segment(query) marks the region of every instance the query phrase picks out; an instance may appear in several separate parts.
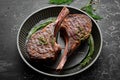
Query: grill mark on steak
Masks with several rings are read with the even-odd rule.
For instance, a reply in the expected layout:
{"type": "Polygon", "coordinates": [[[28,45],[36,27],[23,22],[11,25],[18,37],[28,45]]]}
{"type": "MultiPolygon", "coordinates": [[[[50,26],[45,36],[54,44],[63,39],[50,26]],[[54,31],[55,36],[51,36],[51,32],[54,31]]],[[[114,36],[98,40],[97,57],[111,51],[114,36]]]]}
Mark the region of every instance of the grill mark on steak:
{"type": "Polygon", "coordinates": [[[70,35],[68,36],[72,36],[70,37],[75,38],[73,32],[74,34],[74,30],[71,28],[75,26],[71,20],[72,19],[68,19],[69,17],[73,18],[71,17],[73,16],[69,15],[66,17],[65,25],[69,27],[67,27],[68,30],[70,35]]]}
{"type": "Polygon", "coordinates": [[[92,23],[91,19],[87,16],[83,14],[69,14],[63,21],[61,27],[63,30],[64,28],[67,34],[66,37],[67,35],[69,36],[67,41],[66,38],[64,38],[66,42],[66,46],[62,57],[56,69],[59,70],[61,70],[63,67],[69,54],[72,53],[80,44],[82,39],[83,40],[84,40],[88,38],[91,32],[92,27],[92,23]],[[68,24],[71,23],[70,25],[65,25],[68,24]],[[72,32],[72,36],[71,34],[72,32]]]}
{"type": "MultiPolygon", "coordinates": [[[[78,26],[78,23],[74,16],[70,15],[72,16],[70,20],[71,22],[75,22],[72,24],[75,25],[71,27],[71,30],[73,30],[73,33],[77,32],[78,32],[78,27],[75,26],[78,26]],[[73,29],[73,27],[74,27],[74,28],[73,29]],[[74,32],[74,31],[75,31],[75,32],[74,32]]],[[[72,38],[76,40],[78,35],[77,36],[75,33],[72,38]]]]}
{"type": "Polygon", "coordinates": [[[56,40],[56,36],[59,30],[60,25],[62,21],[66,16],[69,12],[69,10],[65,7],[64,7],[59,14],[55,22],[51,23],[44,28],[40,30],[39,30],[33,34],[31,36],[28,40],[26,47],[27,45],[27,51],[30,56],[30,58],[37,60],[42,60],[40,59],[44,60],[49,59],[54,60],[58,54],[60,52],[61,48],[59,44],[57,44],[56,40]]]}
{"type": "Polygon", "coordinates": [[[65,6],[61,11],[57,18],[57,20],[55,22],[51,23],[44,28],[34,33],[30,38],[27,43],[27,50],[29,54],[31,59],[39,60],[43,59],[42,60],[50,59],[48,60],[54,60],[58,57],[57,56],[61,49],[60,45],[56,42],[56,37],[58,32],[60,28],[64,30],[63,32],[63,36],[65,40],[66,45],[65,46],[64,52],[62,56],[61,60],[56,69],[59,70],[61,70],[63,67],[67,59],[68,55],[70,55],[70,53],[72,53],[80,44],[82,39],[83,40],[84,40],[88,38],[91,32],[92,27],[92,23],[90,18],[87,16],[83,14],[72,14],[66,15],[70,12],[69,11],[65,6]],[[54,44],[53,42],[54,39],[54,44]]]}

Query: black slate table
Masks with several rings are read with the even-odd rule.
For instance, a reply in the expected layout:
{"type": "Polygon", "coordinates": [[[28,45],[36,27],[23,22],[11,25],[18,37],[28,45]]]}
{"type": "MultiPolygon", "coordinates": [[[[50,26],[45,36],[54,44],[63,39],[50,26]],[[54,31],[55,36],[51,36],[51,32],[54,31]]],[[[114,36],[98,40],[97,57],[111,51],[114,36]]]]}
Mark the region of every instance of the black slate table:
{"type": "MultiPolygon", "coordinates": [[[[98,12],[104,18],[100,21],[98,21],[98,23],[101,29],[103,36],[103,46],[100,57],[98,59],[91,67],[82,73],[71,77],[63,78],[58,78],[48,77],[38,73],[34,71],[25,64],[22,60],[17,49],[16,42],[17,33],[20,26],[24,19],[33,12],[43,7],[51,5],[51,4],[48,3],[48,0],[0,0],[0,80],[62,80],[60,79],[67,80],[120,80],[120,0],[100,0],[100,4],[97,10],[97,14],[98,12]]],[[[73,0],[75,1],[71,4],[69,5],[79,8],[86,4],[89,1],[87,0],[73,0]]]]}

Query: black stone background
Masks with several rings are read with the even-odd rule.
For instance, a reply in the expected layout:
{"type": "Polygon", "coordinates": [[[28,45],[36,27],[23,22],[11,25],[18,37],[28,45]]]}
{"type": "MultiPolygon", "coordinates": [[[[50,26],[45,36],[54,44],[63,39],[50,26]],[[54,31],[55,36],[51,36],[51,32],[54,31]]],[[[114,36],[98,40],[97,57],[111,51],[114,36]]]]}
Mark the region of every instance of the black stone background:
{"type": "MultiPolygon", "coordinates": [[[[63,78],[58,78],[48,77],[38,73],[34,71],[25,64],[21,58],[18,52],[16,44],[16,39],[18,30],[20,27],[20,26],[24,19],[33,12],[43,7],[51,5],[52,4],[48,4],[48,0],[0,0],[0,80],[62,80],[60,79],[67,80],[120,80],[120,0],[100,0],[100,4],[97,10],[97,14],[98,12],[104,18],[100,21],[98,21],[98,23],[101,29],[103,36],[103,46],[100,57],[98,59],[90,68],[82,73],[71,77],[63,78]]],[[[89,1],[87,0],[73,0],[75,1],[71,4],[69,5],[79,8],[86,4],[89,1]]]]}

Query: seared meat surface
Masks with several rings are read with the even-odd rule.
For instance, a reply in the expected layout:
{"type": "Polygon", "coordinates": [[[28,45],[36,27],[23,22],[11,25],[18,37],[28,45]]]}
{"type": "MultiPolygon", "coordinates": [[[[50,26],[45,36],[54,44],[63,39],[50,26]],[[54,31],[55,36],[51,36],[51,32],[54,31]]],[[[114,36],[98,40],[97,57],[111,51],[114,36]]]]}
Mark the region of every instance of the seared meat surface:
{"type": "Polygon", "coordinates": [[[83,14],[69,14],[63,21],[61,25],[61,29],[64,29],[64,32],[65,30],[67,34],[63,35],[68,37],[66,38],[64,38],[66,42],[66,46],[64,52],[62,56],[62,58],[57,68],[58,69],[62,69],[67,59],[69,53],[71,53],[79,46],[80,46],[81,41],[87,39],[89,36],[91,32],[92,27],[92,23],[91,19],[87,16],[83,14]]]}
{"type": "Polygon", "coordinates": [[[92,28],[92,22],[90,18],[86,15],[82,14],[69,14],[69,11],[65,6],[61,11],[57,18],[55,22],[51,23],[44,28],[40,30],[39,30],[32,35],[29,39],[27,43],[27,51],[30,56],[31,59],[39,60],[43,59],[42,60],[50,59],[51,60],[56,60],[56,59],[58,56],[58,54],[61,50],[61,48],[59,44],[57,43],[56,38],[57,34],[59,31],[59,29],[62,29],[60,30],[64,32],[60,32],[63,33],[64,41],[65,41],[65,45],[64,54],[63,52],[62,57],[56,69],[59,70],[61,70],[63,67],[67,59],[68,55],[74,51],[75,51],[76,48],[80,46],[81,41],[87,39],[89,36],[91,32],[92,28]]]}
{"type": "Polygon", "coordinates": [[[81,14],[69,14],[64,20],[61,25],[62,28],[65,28],[68,34],[69,38],[69,48],[68,46],[69,51],[75,51],[73,50],[77,48],[76,47],[80,45],[81,40],[84,40],[88,38],[91,32],[92,24],[91,20],[88,16],[81,14]]]}
{"type": "Polygon", "coordinates": [[[57,56],[58,54],[61,50],[61,48],[59,44],[57,44],[56,40],[56,36],[60,28],[59,28],[62,21],[66,16],[69,12],[69,11],[65,6],[59,14],[55,22],[51,23],[44,28],[34,33],[29,39],[27,43],[27,49],[28,53],[30,56],[30,58],[39,60],[40,59],[44,60],[46,59],[50,59],[54,60],[57,56]]]}

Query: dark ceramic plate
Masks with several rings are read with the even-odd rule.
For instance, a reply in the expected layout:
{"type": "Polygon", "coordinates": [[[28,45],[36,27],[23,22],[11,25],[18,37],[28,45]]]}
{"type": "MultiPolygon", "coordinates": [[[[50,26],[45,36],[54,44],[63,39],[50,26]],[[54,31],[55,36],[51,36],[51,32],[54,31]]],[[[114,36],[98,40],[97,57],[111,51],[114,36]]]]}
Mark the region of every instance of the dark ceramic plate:
{"type": "MultiPolygon", "coordinates": [[[[88,63],[85,67],[81,68],[80,66],[80,62],[84,59],[84,56],[86,56],[88,52],[89,48],[87,41],[83,43],[82,44],[72,55],[73,56],[69,56],[67,61],[62,71],[60,72],[55,72],[57,71],[53,69],[56,67],[57,63],[59,60],[59,59],[55,62],[56,63],[52,65],[40,64],[39,64],[35,62],[30,61],[26,52],[26,47],[25,45],[28,34],[31,29],[32,28],[38,23],[41,21],[51,17],[57,17],[59,13],[63,7],[64,6],[48,6],[50,7],[46,7],[39,10],[33,13],[24,21],[19,30],[17,38],[17,45],[20,55],[26,64],[34,70],[45,75],[57,77],[62,77],[74,75],[82,72],[91,66],[96,60],[100,54],[100,53],[102,46],[102,37],[100,29],[95,20],[89,16],[91,18],[92,22],[92,37],[93,35],[95,49],[93,57],[89,64],[88,63]]],[[[70,12],[71,14],[76,13],[80,14],[84,14],[89,15],[83,11],[82,11],[79,9],[69,6],[66,7],[70,10],[70,12]]],[[[64,42],[63,44],[62,38],[58,37],[58,43],[59,43],[64,46],[64,42]]]]}

